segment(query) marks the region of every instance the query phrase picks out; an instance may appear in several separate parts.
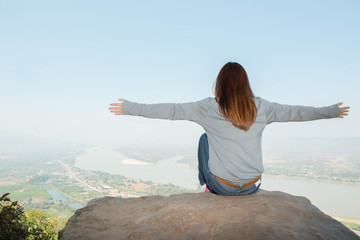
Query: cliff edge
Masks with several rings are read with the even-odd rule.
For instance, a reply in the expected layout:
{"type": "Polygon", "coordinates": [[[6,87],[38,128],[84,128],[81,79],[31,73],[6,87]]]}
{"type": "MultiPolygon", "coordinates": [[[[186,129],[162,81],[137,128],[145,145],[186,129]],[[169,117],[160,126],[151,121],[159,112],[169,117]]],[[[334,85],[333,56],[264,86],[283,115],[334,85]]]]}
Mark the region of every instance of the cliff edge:
{"type": "Polygon", "coordinates": [[[69,220],[66,226],[59,234],[59,239],[63,240],[78,239],[76,240],[107,239],[228,239],[325,239],[360,239],[357,235],[340,223],[329,216],[323,213],[306,198],[291,195],[281,192],[275,192],[260,190],[257,194],[246,196],[236,197],[220,196],[209,193],[189,193],[174,195],[168,197],[158,196],[152,196],[126,199],[109,197],[91,200],[86,207],[78,210],[69,220]]]}

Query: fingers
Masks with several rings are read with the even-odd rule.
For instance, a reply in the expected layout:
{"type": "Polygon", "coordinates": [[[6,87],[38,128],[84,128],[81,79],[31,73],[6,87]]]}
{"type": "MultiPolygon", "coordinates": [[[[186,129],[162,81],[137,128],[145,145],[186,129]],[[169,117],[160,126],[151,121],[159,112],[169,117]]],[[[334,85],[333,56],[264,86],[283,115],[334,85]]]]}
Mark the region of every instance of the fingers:
{"type": "Polygon", "coordinates": [[[339,118],[344,118],[344,116],[348,116],[348,114],[349,110],[347,110],[351,107],[342,107],[344,108],[340,108],[340,111],[339,118]]]}
{"type": "Polygon", "coordinates": [[[120,108],[107,108],[112,112],[120,112],[123,110],[120,108]]]}
{"type": "Polygon", "coordinates": [[[116,115],[121,115],[122,113],[122,104],[111,104],[109,105],[114,107],[112,107],[107,108],[111,111],[110,112],[114,113],[116,115]]]}
{"type": "Polygon", "coordinates": [[[349,112],[349,108],[351,107],[343,107],[345,108],[340,108],[340,113],[343,114],[341,113],[345,113],[349,112]]]}
{"type": "Polygon", "coordinates": [[[121,102],[122,103],[113,103],[109,105],[113,106],[121,106],[125,100],[122,98],[117,100],[121,102]]]}
{"type": "Polygon", "coordinates": [[[109,107],[108,109],[111,111],[121,111],[122,109],[118,107],[109,107]]]}
{"type": "Polygon", "coordinates": [[[109,107],[108,109],[111,111],[122,111],[122,107],[121,106],[119,107],[109,107]]]}
{"type": "Polygon", "coordinates": [[[122,110],[120,109],[116,109],[114,110],[110,110],[110,112],[114,113],[116,115],[122,115],[122,110]]]}
{"type": "Polygon", "coordinates": [[[122,115],[122,108],[123,102],[126,100],[122,98],[117,100],[121,102],[119,103],[111,103],[110,105],[111,107],[107,108],[111,111],[110,112],[114,113],[114,115],[122,115]]]}
{"type": "Polygon", "coordinates": [[[113,103],[111,104],[109,105],[111,106],[122,106],[122,103],[113,103]]]}
{"type": "Polygon", "coordinates": [[[339,114],[338,118],[344,118],[344,116],[347,116],[350,108],[349,106],[344,107],[340,107],[343,103],[344,102],[340,102],[336,104],[338,105],[340,110],[340,114],[339,114]]]}

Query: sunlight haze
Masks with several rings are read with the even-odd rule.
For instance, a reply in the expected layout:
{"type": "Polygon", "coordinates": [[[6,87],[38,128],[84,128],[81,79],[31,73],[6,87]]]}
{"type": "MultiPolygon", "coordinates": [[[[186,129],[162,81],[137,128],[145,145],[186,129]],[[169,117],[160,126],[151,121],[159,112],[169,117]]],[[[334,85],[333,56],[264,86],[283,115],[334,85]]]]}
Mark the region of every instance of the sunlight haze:
{"type": "Polygon", "coordinates": [[[202,127],[190,122],[146,119],[128,116],[114,116],[108,110],[108,106],[121,98],[143,103],[178,102],[196,101],[213,95],[212,87],[220,68],[228,61],[238,61],[246,70],[255,95],[276,102],[296,105],[327,106],[343,101],[345,106],[351,105],[349,118],[343,119],[333,119],[302,123],[272,124],[265,129],[264,136],[285,137],[360,137],[359,89],[360,24],[360,1],[127,1],[1,1],[0,6],[0,87],[1,131],[39,137],[78,141],[94,144],[124,144],[195,145],[203,131],[202,127]]]}

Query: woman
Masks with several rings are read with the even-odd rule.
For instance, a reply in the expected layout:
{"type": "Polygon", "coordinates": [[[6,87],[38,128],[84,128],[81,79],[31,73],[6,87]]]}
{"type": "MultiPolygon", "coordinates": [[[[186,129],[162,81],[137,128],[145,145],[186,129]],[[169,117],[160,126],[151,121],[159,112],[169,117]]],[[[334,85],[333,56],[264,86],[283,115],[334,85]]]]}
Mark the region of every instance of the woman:
{"type": "Polygon", "coordinates": [[[167,103],[159,104],[140,104],[121,99],[119,103],[110,104],[110,111],[116,115],[132,115],[153,118],[176,120],[188,120],[198,123],[204,128],[205,132],[200,139],[198,151],[199,180],[201,185],[207,184],[207,191],[222,195],[244,195],[256,193],[260,186],[261,176],[263,172],[262,153],[261,145],[262,133],[266,125],[275,122],[306,121],[321,119],[342,118],[347,115],[349,107],[340,107],[342,103],[335,104],[330,106],[317,108],[307,106],[283,105],[267,101],[259,97],[255,97],[251,89],[245,69],[239,64],[235,62],[229,62],[223,66],[217,77],[215,88],[215,98],[208,98],[195,102],[176,104],[167,103]]]}

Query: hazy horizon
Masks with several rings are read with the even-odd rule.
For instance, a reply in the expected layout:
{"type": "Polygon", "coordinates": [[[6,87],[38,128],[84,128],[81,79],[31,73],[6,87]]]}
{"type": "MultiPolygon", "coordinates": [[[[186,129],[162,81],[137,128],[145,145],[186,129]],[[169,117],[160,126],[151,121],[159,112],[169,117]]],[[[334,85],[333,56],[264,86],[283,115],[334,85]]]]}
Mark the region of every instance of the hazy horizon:
{"type": "MultiPolygon", "coordinates": [[[[92,144],[86,142],[47,137],[33,135],[31,134],[22,134],[0,130],[0,156],[6,152],[18,153],[30,151],[35,152],[42,150],[47,151],[53,149],[66,149],[69,147],[80,149],[89,148],[100,146],[119,147],[142,151],[170,151],[183,150],[197,152],[197,139],[192,139],[192,142],[181,144],[168,140],[167,144],[159,144],[155,142],[151,143],[138,141],[134,141],[125,143],[121,142],[104,142],[92,144]]],[[[305,137],[283,136],[264,136],[262,143],[263,153],[280,152],[333,152],[345,154],[360,154],[358,147],[360,144],[360,137],[305,137]]]]}

